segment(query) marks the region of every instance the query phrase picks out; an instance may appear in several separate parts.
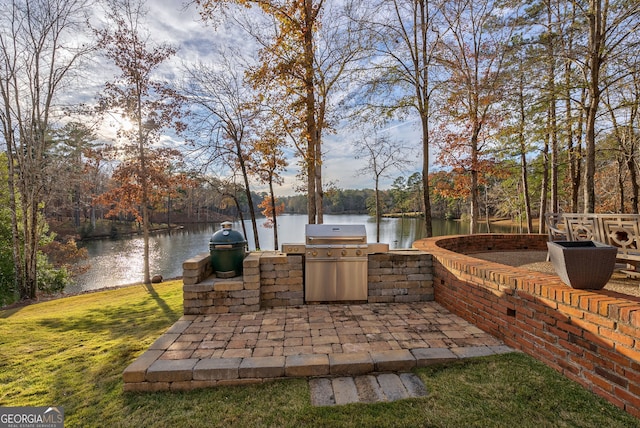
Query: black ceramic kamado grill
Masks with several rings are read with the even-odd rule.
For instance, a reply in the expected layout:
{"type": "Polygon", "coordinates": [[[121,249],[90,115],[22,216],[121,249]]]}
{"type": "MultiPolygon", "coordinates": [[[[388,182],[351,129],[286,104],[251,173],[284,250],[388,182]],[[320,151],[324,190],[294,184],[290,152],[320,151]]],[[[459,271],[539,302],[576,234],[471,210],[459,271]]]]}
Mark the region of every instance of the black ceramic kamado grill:
{"type": "Polygon", "coordinates": [[[209,244],[212,267],[217,277],[222,278],[229,278],[237,276],[242,273],[243,261],[246,255],[247,242],[241,233],[232,229],[232,222],[222,222],[220,230],[213,234],[209,244]]]}

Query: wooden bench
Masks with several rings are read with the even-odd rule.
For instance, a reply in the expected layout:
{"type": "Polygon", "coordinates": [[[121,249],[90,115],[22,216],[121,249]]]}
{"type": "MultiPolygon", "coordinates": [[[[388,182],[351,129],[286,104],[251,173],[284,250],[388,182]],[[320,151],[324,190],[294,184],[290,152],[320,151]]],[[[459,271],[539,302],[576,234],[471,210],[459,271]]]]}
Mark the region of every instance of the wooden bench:
{"type": "Polygon", "coordinates": [[[640,214],[612,214],[570,213],[546,213],[545,220],[548,230],[550,241],[566,240],[571,241],[595,241],[616,247],[618,251],[617,260],[627,263],[628,269],[623,272],[631,275],[640,277],[640,231],[640,214]]]}

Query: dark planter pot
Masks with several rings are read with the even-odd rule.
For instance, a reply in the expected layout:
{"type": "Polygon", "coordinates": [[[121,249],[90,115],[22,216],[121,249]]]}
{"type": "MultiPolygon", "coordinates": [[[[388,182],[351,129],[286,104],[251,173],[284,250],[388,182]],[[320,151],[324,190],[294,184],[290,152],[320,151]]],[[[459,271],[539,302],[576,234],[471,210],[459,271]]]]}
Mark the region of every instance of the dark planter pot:
{"type": "Polygon", "coordinates": [[[602,289],[609,280],[614,270],[618,248],[593,241],[556,241],[547,243],[550,259],[556,272],[564,283],[576,289],[602,289]]]}

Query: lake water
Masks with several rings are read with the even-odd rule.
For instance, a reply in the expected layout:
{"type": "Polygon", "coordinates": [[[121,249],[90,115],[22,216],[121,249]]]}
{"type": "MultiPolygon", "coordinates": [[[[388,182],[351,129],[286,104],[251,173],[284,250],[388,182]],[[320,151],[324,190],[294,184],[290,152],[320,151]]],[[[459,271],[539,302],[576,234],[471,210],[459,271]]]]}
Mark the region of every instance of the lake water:
{"type": "MultiPolygon", "coordinates": [[[[71,293],[142,282],[143,278],[143,236],[133,236],[84,242],[80,244],[88,250],[89,258],[87,262],[90,266],[88,271],[76,279],[76,284],[67,287],[65,291],[71,293]]],[[[150,239],[150,275],[161,274],[165,279],[182,276],[182,262],[196,255],[209,252],[209,239],[220,228],[220,224],[193,225],[177,231],[153,234],[150,239]]],[[[386,218],[381,220],[380,235],[380,242],[389,244],[391,249],[409,248],[414,241],[424,237],[424,227],[421,219],[397,218],[386,218]]],[[[307,221],[307,215],[283,215],[278,218],[278,243],[303,243],[305,225],[307,221]]],[[[366,226],[368,242],[375,242],[376,232],[375,218],[365,215],[325,215],[325,224],[362,224],[366,226]]],[[[468,224],[457,221],[433,220],[434,236],[461,234],[468,234],[468,224]]],[[[264,227],[264,219],[258,219],[260,247],[264,250],[274,250],[273,228],[264,227]]],[[[249,220],[245,222],[248,235],[247,239],[250,251],[255,249],[252,228],[249,220]]],[[[496,227],[492,232],[517,233],[516,229],[496,227]]],[[[232,228],[242,232],[240,222],[235,222],[232,228]]]]}

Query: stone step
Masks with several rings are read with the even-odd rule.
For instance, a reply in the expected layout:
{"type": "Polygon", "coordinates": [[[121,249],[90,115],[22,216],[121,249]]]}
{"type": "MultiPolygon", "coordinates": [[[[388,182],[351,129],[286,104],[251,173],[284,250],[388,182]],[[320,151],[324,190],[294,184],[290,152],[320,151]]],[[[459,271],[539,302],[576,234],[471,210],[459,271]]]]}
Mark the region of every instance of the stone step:
{"type": "Polygon", "coordinates": [[[364,403],[389,402],[408,398],[426,396],[428,392],[424,384],[418,376],[412,373],[380,373],[358,376],[349,376],[329,378],[313,378],[309,380],[312,406],[325,406],[342,405],[352,403],[364,403]]]}

